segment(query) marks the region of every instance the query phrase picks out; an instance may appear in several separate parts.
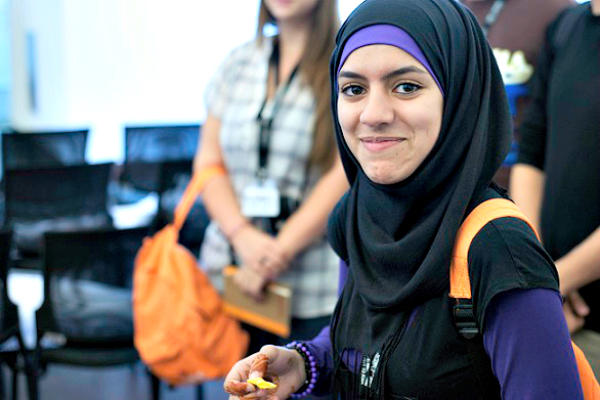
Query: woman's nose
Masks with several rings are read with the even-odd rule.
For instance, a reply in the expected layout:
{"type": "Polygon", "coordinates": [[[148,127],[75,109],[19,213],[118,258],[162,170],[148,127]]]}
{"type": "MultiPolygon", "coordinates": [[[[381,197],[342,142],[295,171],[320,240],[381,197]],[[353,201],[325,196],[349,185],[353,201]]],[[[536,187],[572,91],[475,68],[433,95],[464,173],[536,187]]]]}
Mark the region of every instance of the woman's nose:
{"type": "Polygon", "coordinates": [[[372,128],[376,129],[391,123],[393,120],[394,114],[391,102],[390,104],[391,99],[385,94],[383,90],[373,88],[369,93],[364,103],[364,107],[360,115],[360,122],[372,128]]]}

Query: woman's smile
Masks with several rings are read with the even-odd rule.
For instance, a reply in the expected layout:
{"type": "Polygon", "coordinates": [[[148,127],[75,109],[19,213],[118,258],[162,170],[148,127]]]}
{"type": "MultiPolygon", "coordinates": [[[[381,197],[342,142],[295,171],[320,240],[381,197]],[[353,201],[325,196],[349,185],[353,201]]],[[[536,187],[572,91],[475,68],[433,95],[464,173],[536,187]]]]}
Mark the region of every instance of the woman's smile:
{"type": "Polygon", "coordinates": [[[383,151],[389,148],[399,144],[405,141],[406,139],[398,137],[385,137],[372,136],[359,139],[361,143],[366,149],[367,151],[375,153],[383,151]]]}

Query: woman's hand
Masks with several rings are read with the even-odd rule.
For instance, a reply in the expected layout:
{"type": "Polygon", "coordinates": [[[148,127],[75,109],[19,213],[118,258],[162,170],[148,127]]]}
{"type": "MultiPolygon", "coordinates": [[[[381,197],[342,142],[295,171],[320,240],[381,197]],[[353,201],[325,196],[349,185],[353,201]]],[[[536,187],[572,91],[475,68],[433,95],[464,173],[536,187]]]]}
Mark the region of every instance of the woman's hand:
{"type": "Polygon", "coordinates": [[[274,238],[251,225],[246,225],[232,238],[232,244],[236,253],[241,257],[242,265],[252,269],[268,280],[273,280],[287,267],[289,260],[285,252],[279,244],[274,238]]]}
{"type": "Polygon", "coordinates": [[[233,278],[233,282],[246,294],[252,297],[257,301],[261,301],[263,298],[263,290],[268,281],[262,276],[252,269],[246,266],[241,266],[236,272],[233,278]]]}
{"type": "Polygon", "coordinates": [[[563,310],[568,327],[571,334],[575,333],[582,328],[585,322],[585,318],[590,312],[589,308],[587,304],[577,291],[573,291],[566,296],[565,297],[565,302],[563,305],[563,310]]]}
{"type": "Polygon", "coordinates": [[[259,352],[237,362],[231,370],[225,379],[224,386],[225,391],[231,394],[230,400],[256,399],[273,400],[282,400],[286,399],[300,388],[306,380],[306,373],[303,360],[297,351],[275,346],[269,345],[263,347],[259,352]],[[251,367],[255,359],[260,354],[265,355],[268,361],[268,365],[264,376],[278,379],[277,388],[273,390],[260,390],[246,382],[251,372],[251,367]]]}

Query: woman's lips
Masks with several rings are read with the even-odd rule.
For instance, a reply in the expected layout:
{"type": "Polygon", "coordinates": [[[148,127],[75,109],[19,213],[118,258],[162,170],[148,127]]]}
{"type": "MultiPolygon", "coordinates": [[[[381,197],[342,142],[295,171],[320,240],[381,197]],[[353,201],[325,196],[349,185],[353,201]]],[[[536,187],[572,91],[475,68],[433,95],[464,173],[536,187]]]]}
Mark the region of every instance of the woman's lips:
{"type": "Polygon", "coordinates": [[[402,138],[390,137],[389,138],[383,137],[375,137],[373,138],[364,138],[360,139],[360,141],[368,151],[373,152],[379,152],[389,148],[395,145],[404,141],[406,139],[402,138]]]}

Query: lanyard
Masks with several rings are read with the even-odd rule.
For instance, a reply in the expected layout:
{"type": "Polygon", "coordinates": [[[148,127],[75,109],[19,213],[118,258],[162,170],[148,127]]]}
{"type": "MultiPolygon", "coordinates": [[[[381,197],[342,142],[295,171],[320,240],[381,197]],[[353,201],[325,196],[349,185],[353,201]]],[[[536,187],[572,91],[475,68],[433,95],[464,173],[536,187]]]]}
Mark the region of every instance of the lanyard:
{"type": "Polygon", "coordinates": [[[505,0],[496,0],[493,4],[485,18],[482,27],[483,32],[487,36],[488,32],[491,27],[497,20],[499,15],[505,4],[505,0]]]}
{"type": "Polygon", "coordinates": [[[482,25],[481,26],[483,32],[487,36],[488,32],[491,27],[497,20],[499,15],[505,4],[505,0],[495,0],[486,16],[485,17],[482,25]]]}
{"type": "MultiPolygon", "coordinates": [[[[290,86],[299,68],[298,64],[292,71],[288,79],[285,83],[281,90],[277,90],[277,94],[273,100],[273,104],[272,111],[269,117],[265,118],[263,114],[267,101],[268,94],[266,94],[257,116],[256,119],[259,125],[259,139],[258,143],[259,165],[257,174],[260,179],[266,178],[266,169],[269,153],[269,148],[271,137],[272,127],[273,121],[290,86]]],[[[276,41],[273,45],[273,50],[269,62],[269,67],[274,67],[276,86],[279,86],[279,73],[278,69],[279,63],[279,47],[276,41]]]]}

